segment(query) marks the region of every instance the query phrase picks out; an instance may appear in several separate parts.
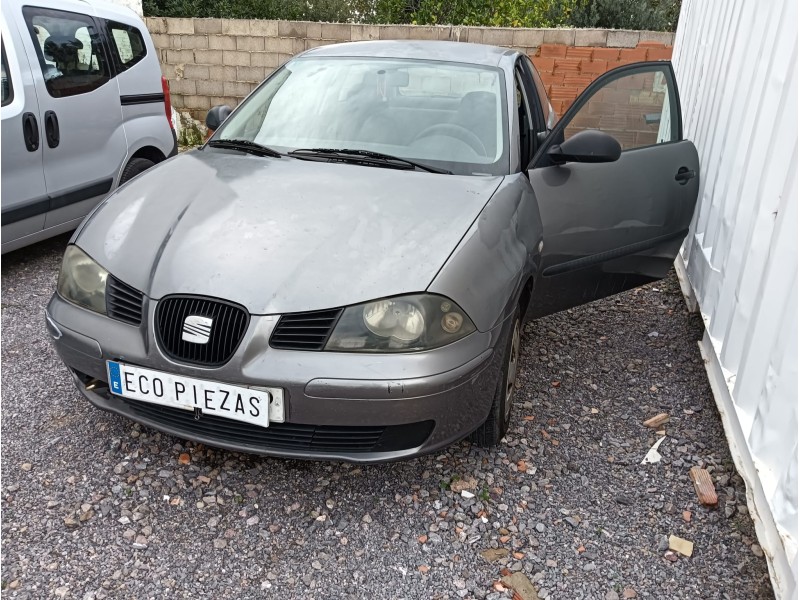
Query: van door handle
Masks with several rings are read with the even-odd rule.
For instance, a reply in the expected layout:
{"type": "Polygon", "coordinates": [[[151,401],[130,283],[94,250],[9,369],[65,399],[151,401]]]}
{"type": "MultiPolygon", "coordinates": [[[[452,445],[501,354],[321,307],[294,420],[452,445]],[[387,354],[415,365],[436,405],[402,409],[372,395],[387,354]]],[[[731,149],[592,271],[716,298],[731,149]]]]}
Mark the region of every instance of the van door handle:
{"type": "Polygon", "coordinates": [[[48,145],[50,148],[54,148],[58,146],[60,141],[60,135],[58,121],[56,114],[52,111],[46,111],[44,116],[45,126],[45,133],[48,145]]]}
{"type": "Polygon", "coordinates": [[[38,150],[39,146],[39,131],[36,117],[33,113],[27,112],[22,115],[23,135],[27,150],[31,152],[38,150]]]}
{"type": "Polygon", "coordinates": [[[680,167],[680,168],[675,176],[675,180],[679,182],[681,185],[685,185],[688,181],[696,176],[696,172],[685,167],[680,167]]]}

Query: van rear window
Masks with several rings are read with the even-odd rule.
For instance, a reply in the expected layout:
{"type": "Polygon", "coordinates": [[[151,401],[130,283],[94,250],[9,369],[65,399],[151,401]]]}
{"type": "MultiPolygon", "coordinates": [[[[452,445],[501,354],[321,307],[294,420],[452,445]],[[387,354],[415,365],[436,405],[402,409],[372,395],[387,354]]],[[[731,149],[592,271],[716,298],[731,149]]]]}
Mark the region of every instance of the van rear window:
{"type": "Polygon", "coordinates": [[[123,71],[128,69],[143,59],[147,53],[147,49],[141,32],[135,27],[121,23],[112,21],[107,21],[107,25],[110,37],[112,41],[112,49],[117,66],[119,71],[123,71]]]}

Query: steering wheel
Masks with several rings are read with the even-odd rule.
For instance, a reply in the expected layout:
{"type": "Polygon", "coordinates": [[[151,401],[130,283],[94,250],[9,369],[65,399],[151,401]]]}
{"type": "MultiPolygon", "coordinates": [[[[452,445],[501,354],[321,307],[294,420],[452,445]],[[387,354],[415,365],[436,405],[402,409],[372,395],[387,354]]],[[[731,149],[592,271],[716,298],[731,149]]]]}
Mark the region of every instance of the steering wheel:
{"type": "Polygon", "coordinates": [[[471,131],[459,125],[452,123],[439,123],[426,128],[415,137],[414,141],[427,137],[431,137],[437,135],[442,135],[458,139],[469,145],[478,155],[487,156],[486,148],[478,136],[471,131]]]}

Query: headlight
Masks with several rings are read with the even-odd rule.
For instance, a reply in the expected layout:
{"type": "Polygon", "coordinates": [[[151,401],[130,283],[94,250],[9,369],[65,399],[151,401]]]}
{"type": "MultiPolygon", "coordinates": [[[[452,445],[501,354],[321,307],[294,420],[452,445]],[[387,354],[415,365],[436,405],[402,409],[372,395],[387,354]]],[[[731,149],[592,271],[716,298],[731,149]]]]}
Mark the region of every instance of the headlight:
{"type": "Polygon", "coordinates": [[[105,294],[108,272],[100,266],[85,253],[75,245],[68,245],[63,260],[57,288],[60,295],[71,302],[99,313],[106,314],[106,303],[105,294]]]}
{"type": "Polygon", "coordinates": [[[345,309],[326,345],[324,350],[359,352],[405,352],[431,349],[451,343],[475,331],[475,327],[467,315],[452,301],[440,296],[424,294],[382,299],[345,309]]]}

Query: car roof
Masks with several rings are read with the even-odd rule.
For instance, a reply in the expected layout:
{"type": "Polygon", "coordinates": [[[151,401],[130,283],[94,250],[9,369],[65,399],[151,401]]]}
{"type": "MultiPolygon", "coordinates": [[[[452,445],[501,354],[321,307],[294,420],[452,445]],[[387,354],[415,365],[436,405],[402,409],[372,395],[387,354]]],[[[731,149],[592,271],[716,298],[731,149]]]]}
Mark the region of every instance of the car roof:
{"type": "Polygon", "coordinates": [[[413,40],[383,40],[379,41],[361,41],[320,46],[305,52],[302,56],[339,57],[362,57],[422,59],[448,61],[487,66],[498,66],[503,58],[514,55],[515,51],[511,49],[472,43],[443,41],[413,40]]]}
{"type": "MultiPolygon", "coordinates": [[[[98,16],[102,18],[111,18],[118,19],[124,22],[127,20],[135,23],[140,27],[144,24],[142,19],[131,6],[113,2],[106,0],[76,0],[78,2],[94,9],[98,16]]],[[[76,11],[76,6],[72,3],[65,3],[61,7],[57,0],[42,8],[49,8],[57,10],[76,11]]],[[[18,8],[29,3],[27,0],[3,0],[14,8],[18,8]]],[[[90,14],[89,8],[86,8],[86,14],[90,14]]]]}
{"type": "Polygon", "coordinates": [[[123,4],[118,2],[116,3],[104,0],[80,0],[93,7],[97,10],[99,16],[104,17],[113,15],[140,20],[142,19],[133,9],[130,5],[123,4]]]}

